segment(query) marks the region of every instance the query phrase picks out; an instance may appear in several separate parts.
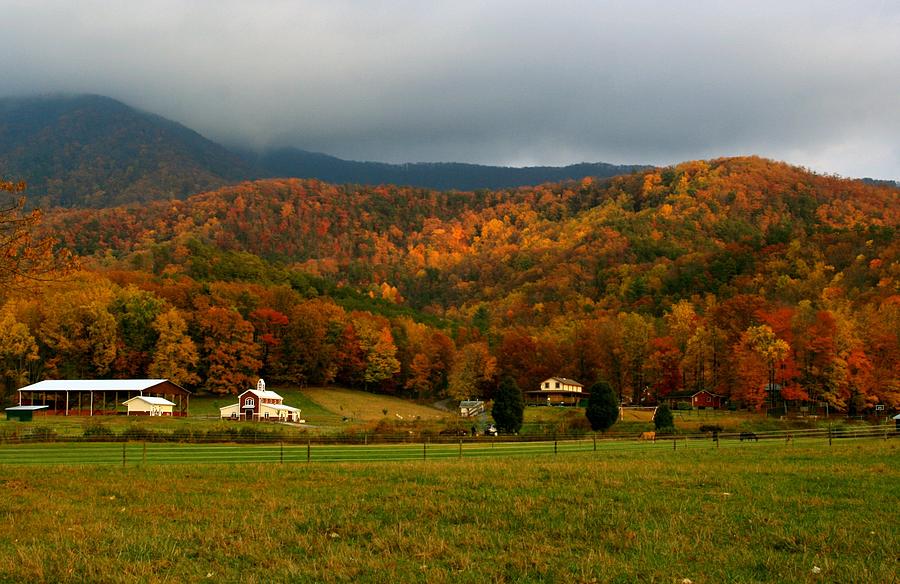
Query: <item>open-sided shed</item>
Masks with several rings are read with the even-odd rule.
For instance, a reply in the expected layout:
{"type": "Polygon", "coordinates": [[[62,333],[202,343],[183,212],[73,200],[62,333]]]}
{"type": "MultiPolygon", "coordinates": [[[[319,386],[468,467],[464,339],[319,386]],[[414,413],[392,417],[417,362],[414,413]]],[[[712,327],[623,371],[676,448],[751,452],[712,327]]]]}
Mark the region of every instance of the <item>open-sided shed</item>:
{"type": "Polygon", "coordinates": [[[47,405],[49,413],[64,415],[94,415],[126,413],[126,409],[120,409],[120,404],[125,400],[139,396],[164,398],[174,403],[172,416],[186,416],[188,411],[190,392],[178,385],[166,379],[115,379],[111,380],[46,380],[18,389],[19,405],[47,405]]]}
{"type": "Polygon", "coordinates": [[[6,408],[7,416],[7,420],[15,420],[25,422],[32,421],[34,412],[49,408],[48,406],[42,405],[27,405],[23,406],[21,405],[12,407],[6,408]]]}

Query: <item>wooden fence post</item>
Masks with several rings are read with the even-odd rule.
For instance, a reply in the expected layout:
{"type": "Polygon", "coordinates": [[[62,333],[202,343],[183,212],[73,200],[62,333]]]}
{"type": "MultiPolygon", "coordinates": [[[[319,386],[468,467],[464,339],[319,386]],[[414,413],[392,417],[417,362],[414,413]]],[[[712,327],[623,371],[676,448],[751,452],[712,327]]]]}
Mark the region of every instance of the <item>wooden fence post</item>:
{"type": "Polygon", "coordinates": [[[126,465],[126,446],[127,442],[123,441],[122,454],[122,462],[124,468],[126,465]]]}
{"type": "Polygon", "coordinates": [[[307,450],[307,462],[310,462],[311,456],[311,441],[308,437],[307,450]]]}

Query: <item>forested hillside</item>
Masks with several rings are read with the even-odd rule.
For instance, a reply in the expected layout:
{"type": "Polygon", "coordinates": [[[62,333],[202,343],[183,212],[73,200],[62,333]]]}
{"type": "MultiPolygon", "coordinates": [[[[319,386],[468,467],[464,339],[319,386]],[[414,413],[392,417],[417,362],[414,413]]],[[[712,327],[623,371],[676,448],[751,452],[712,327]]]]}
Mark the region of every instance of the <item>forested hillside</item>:
{"type": "Polygon", "coordinates": [[[616,165],[605,163],[583,163],[560,167],[541,166],[525,167],[506,167],[447,162],[394,164],[375,162],[350,161],[323,154],[290,148],[268,150],[254,159],[264,176],[314,178],[335,183],[406,185],[441,190],[470,190],[508,188],[592,177],[609,177],[649,168],[645,165],[616,165]]]}
{"type": "Polygon", "coordinates": [[[95,211],[75,210],[49,214],[43,227],[84,258],[85,272],[50,287],[42,297],[9,297],[3,310],[7,366],[20,379],[43,375],[159,375],[212,391],[234,392],[260,375],[302,383],[339,383],[424,398],[491,396],[501,372],[509,372],[525,390],[554,374],[589,382],[606,377],[624,400],[646,402],[682,389],[708,388],[749,407],[764,407],[774,386],[779,405],[825,401],[841,411],[863,412],[880,403],[900,407],[900,264],[896,232],[900,211],[898,189],[819,175],[757,157],[694,162],[619,177],[495,191],[439,192],[411,188],[338,186],[311,180],[263,180],[173,201],[95,211]]]}
{"type": "Polygon", "coordinates": [[[255,176],[249,166],[237,156],[182,125],[152,114],[138,111],[118,101],[99,95],[0,99],[0,168],[5,179],[27,180],[30,190],[30,205],[44,207],[52,205],[102,207],[120,204],[181,197],[255,176]]]}
{"type": "Polygon", "coordinates": [[[285,148],[257,154],[248,150],[239,155],[180,124],[99,95],[0,98],[0,179],[28,182],[30,207],[109,207],[129,203],[175,199],[249,179],[264,177],[309,177],[339,183],[420,185],[442,189],[471,189],[534,184],[590,176],[610,176],[646,167],[590,163],[559,167],[512,168],[452,163],[392,164],[348,161],[323,154],[285,148]]]}

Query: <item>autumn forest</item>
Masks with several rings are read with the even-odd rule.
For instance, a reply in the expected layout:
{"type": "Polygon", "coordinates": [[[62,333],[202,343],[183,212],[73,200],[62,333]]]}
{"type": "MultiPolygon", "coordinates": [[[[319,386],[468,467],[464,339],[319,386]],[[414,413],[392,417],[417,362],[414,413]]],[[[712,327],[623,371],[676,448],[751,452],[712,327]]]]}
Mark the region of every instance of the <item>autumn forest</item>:
{"type": "Polygon", "coordinates": [[[409,187],[336,185],[309,179],[270,179],[242,183],[186,198],[99,209],[48,209],[31,230],[35,241],[53,239],[56,273],[10,280],[0,308],[0,356],[7,395],[26,383],[49,377],[166,377],[194,391],[236,394],[258,378],[301,385],[340,385],[425,400],[492,396],[502,375],[511,375],[523,390],[535,389],[545,377],[560,375],[588,383],[607,379],[624,402],[649,403],[674,392],[708,389],[750,409],[823,404],[840,411],[862,415],[880,404],[900,408],[900,203],[897,188],[820,175],[759,157],[691,162],[614,177],[503,190],[435,191],[409,187]]]}

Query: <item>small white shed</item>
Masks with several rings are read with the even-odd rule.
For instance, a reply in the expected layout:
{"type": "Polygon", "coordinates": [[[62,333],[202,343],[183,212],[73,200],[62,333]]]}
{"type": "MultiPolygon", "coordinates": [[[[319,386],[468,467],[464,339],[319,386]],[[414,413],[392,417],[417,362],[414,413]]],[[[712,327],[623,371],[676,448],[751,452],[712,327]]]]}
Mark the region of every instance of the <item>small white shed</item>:
{"type": "Polygon", "coordinates": [[[128,408],[127,415],[171,416],[173,412],[173,408],[176,404],[164,398],[148,396],[137,396],[122,403],[128,408]]]}
{"type": "Polygon", "coordinates": [[[484,413],[485,409],[484,402],[480,400],[464,400],[460,402],[459,409],[459,413],[460,417],[473,417],[484,413]]]}

